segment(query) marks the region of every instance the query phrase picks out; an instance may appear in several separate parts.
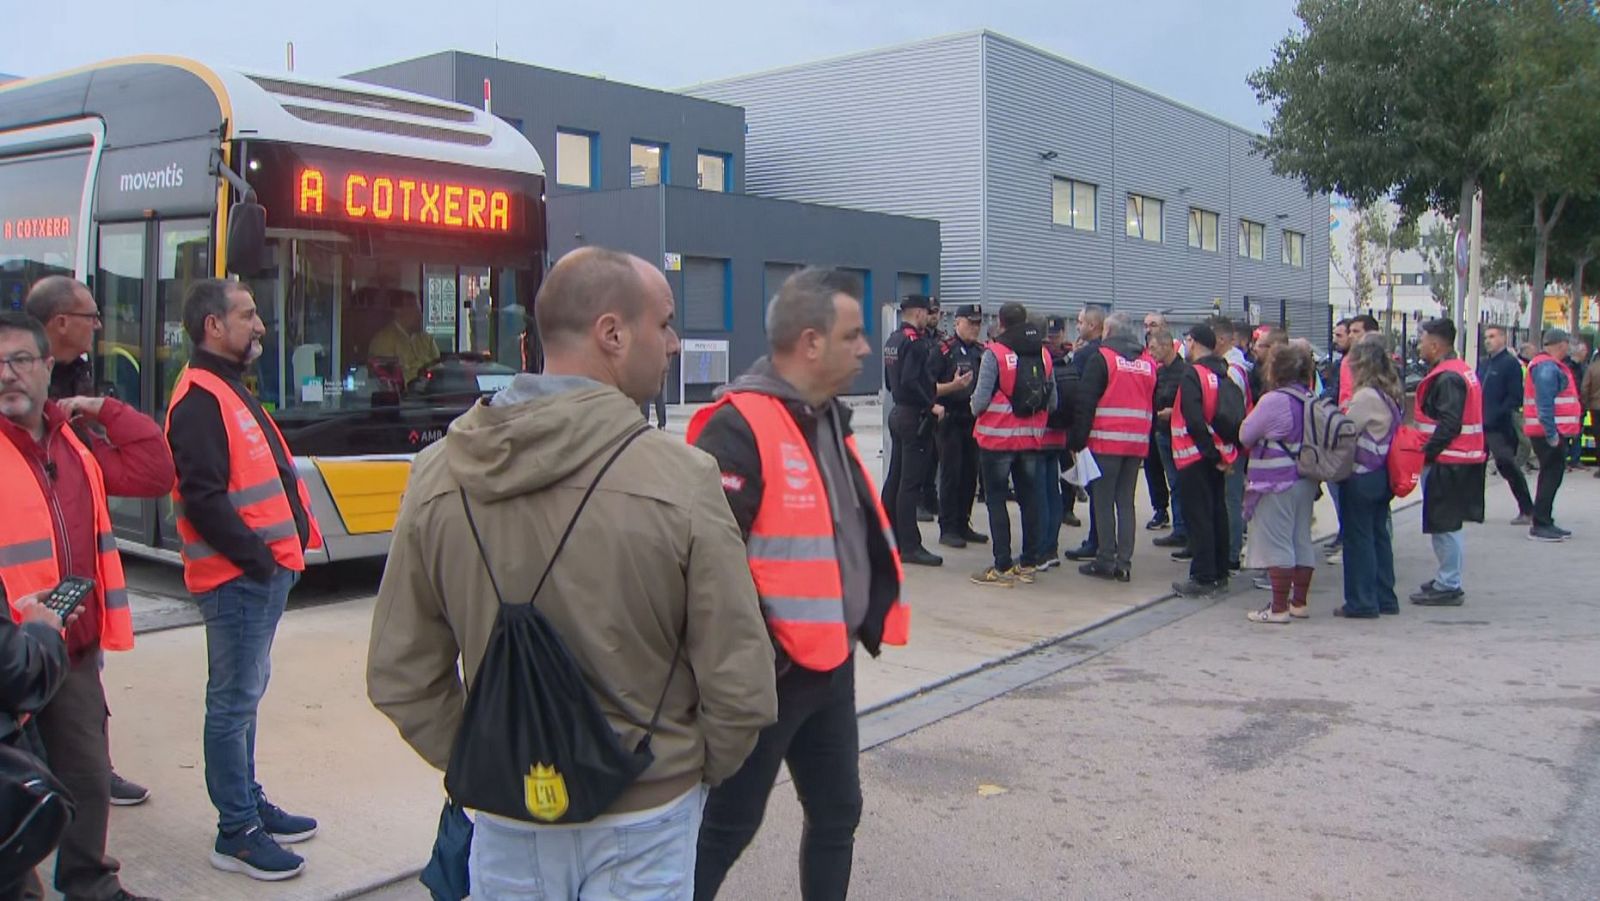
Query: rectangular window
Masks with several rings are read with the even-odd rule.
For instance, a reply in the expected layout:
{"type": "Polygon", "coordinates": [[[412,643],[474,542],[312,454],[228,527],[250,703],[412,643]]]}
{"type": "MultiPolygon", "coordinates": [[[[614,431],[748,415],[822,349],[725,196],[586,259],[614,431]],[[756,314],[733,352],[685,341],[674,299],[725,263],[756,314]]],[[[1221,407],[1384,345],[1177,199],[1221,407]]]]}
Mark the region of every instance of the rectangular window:
{"type": "Polygon", "coordinates": [[[1130,193],[1127,197],[1127,235],[1158,243],[1163,241],[1163,217],[1164,205],[1161,200],[1130,193]]]}
{"type": "Polygon", "coordinates": [[[1054,224],[1067,226],[1080,230],[1093,231],[1097,229],[1096,212],[1097,187],[1093,184],[1057,177],[1052,180],[1052,220],[1054,224]]]}
{"type": "Polygon", "coordinates": [[[1210,252],[1217,252],[1218,246],[1219,217],[1216,213],[1192,207],[1189,212],[1189,247],[1210,252]]]}
{"type": "Polygon", "coordinates": [[[1264,260],[1264,240],[1265,228],[1263,224],[1241,218],[1239,225],[1239,255],[1257,260],[1264,260]]]}
{"type": "Polygon", "coordinates": [[[682,261],[682,281],[683,287],[679,316],[684,331],[726,331],[732,328],[732,307],[730,261],[726,259],[685,256],[682,261]]]}
{"type": "Polygon", "coordinates": [[[1283,234],[1282,253],[1282,264],[1297,268],[1304,268],[1304,235],[1293,231],[1285,230],[1283,234]]]}
{"type": "Polygon", "coordinates": [[[731,192],[731,168],[729,155],[718,153],[701,151],[697,158],[697,186],[702,190],[717,192],[731,192]]]}
{"type": "Polygon", "coordinates": [[[630,187],[637,187],[661,184],[666,176],[667,170],[668,150],[667,145],[649,142],[633,141],[630,146],[630,187]]]}
{"type": "Polygon", "coordinates": [[[596,135],[583,132],[558,130],[556,154],[556,181],[558,185],[586,189],[598,189],[600,180],[597,173],[598,155],[595,151],[596,135]]]}

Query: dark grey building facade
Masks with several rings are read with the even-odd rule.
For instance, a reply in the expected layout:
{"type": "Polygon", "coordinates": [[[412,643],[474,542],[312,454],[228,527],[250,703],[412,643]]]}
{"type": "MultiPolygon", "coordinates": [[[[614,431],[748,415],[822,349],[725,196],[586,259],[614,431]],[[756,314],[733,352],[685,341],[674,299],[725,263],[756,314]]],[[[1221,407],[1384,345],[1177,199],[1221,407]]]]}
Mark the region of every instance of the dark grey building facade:
{"type": "Polygon", "coordinates": [[[748,120],[746,186],[754,194],[936,219],[942,224],[942,295],[946,303],[1022,301],[1034,310],[1066,313],[1091,302],[1134,313],[1220,309],[1233,316],[1287,324],[1322,347],[1327,337],[1329,199],[1324,195],[1308,196],[1297,182],[1273,175],[1266,161],[1252,152],[1253,133],[1108,75],[990,31],[944,37],[700,85],[685,93],[741,106],[748,120]]]}
{"type": "MultiPolygon", "coordinates": [[[[883,323],[905,293],[939,290],[940,224],[930,219],[746,195],[745,112],[737,106],[459,52],[446,52],[354,74],[351,78],[480,106],[488,80],[493,112],[520,128],[545,159],[551,260],[585,244],[612,247],[660,263],[676,294],[680,336],[692,342],[727,341],[729,375],[739,373],[765,351],[764,306],[784,277],[806,264],[830,265],[855,271],[866,289],[869,340],[877,354],[883,323]]],[[[684,357],[696,371],[686,375],[688,400],[704,399],[719,379],[704,369],[704,358],[688,352],[684,357]]],[[[876,357],[868,361],[854,389],[865,394],[879,389],[882,368],[876,357]]],[[[669,375],[668,399],[677,400],[679,372],[669,375]]]]}

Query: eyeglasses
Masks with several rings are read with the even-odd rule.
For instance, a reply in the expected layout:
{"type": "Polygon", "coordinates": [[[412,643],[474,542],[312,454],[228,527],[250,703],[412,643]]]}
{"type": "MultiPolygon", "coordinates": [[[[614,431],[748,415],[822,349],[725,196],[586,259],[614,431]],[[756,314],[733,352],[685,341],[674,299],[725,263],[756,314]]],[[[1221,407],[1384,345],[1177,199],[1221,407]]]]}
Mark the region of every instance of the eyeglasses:
{"type": "Polygon", "coordinates": [[[41,363],[43,358],[32,354],[23,353],[14,355],[10,357],[0,358],[0,373],[8,366],[19,375],[26,375],[35,369],[37,365],[41,363]]]}
{"type": "Polygon", "coordinates": [[[102,321],[103,318],[101,313],[97,311],[92,313],[74,312],[66,312],[59,314],[67,316],[88,319],[98,322],[102,321]]]}

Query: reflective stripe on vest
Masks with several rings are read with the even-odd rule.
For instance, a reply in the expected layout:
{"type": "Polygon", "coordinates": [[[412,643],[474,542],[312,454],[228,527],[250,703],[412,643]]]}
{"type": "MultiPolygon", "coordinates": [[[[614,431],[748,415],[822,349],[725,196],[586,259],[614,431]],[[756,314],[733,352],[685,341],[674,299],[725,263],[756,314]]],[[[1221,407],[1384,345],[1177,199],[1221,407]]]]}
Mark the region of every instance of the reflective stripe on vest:
{"type": "Polygon", "coordinates": [[[1111,348],[1101,347],[1100,353],[1105,363],[1108,377],[1107,386],[1094,412],[1087,444],[1088,449],[1097,456],[1147,456],[1152,422],[1156,364],[1147,352],[1132,360],[1128,360],[1111,348]]]}
{"type": "Polygon", "coordinates": [[[1293,399],[1290,433],[1286,439],[1261,441],[1250,448],[1246,483],[1249,490],[1261,493],[1272,493],[1288,490],[1299,480],[1298,459],[1304,435],[1304,394],[1292,390],[1276,389],[1293,399]]]}
{"type": "Polygon", "coordinates": [[[1528,365],[1529,377],[1524,379],[1524,399],[1523,408],[1525,434],[1532,438],[1545,438],[1546,432],[1543,424],[1539,419],[1535,384],[1532,375],[1539,365],[1547,363],[1558,366],[1564,380],[1553,405],[1558,435],[1565,437],[1578,437],[1582,432],[1583,409],[1571,373],[1567,366],[1548,354],[1540,353],[1528,365]]]}
{"type": "MultiPolygon", "coordinates": [[[[748,392],[731,392],[693,416],[687,438],[692,442],[720,407],[731,404],[750,426],[760,457],[765,489],[746,544],[749,567],[770,631],[793,662],[807,669],[826,672],[846,661],[852,648],[844,613],[843,588],[831,509],[821,470],[797,423],[780,399],[748,392]]],[[[883,625],[883,644],[904,645],[909,637],[909,610],[896,596],[883,625]]],[[[897,585],[904,582],[888,516],[872,491],[878,526],[893,556],[897,585]]],[[[844,439],[849,456],[869,487],[873,484],[852,437],[844,439]]]]}
{"type": "MultiPolygon", "coordinates": [[[[54,588],[65,574],[56,554],[52,507],[34,473],[33,466],[6,438],[0,438],[0,484],[8,485],[9,507],[0,522],[0,579],[11,602],[29,594],[54,588]]],[[[131,650],[134,640],[124,572],[114,538],[102,470],[92,454],[71,428],[62,428],[58,434],[76,454],[89,485],[95,528],[95,588],[92,602],[101,606],[99,647],[113,651],[131,650]]],[[[19,622],[14,607],[10,615],[19,622]]]]}
{"type": "MultiPolygon", "coordinates": [[[[1015,389],[1017,374],[1017,354],[998,340],[990,342],[986,349],[993,353],[997,364],[997,376],[994,394],[988,407],[977,416],[974,427],[974,438],[981,449],[993,451],[1030,451],[1043,449],[1046,440],[1048,411],[1043,409],[1023,418],[1014,413],[1010,398],[1015,389]]],[[[1053,365],[1048,349],[1042,349],[1046,379],[1053,379],[1053,365]]]]}
{"type": "MultiPolygon", "coordinates": [[[[1172,454],[1176,468],[1183,469],[1200,461],[1202,456],[1194,439],[1190,434],[1182,411],[1183,389],[1184,383],[1180,381],[1177,397],[1174,402],[1171,422],[1172,454]]],[[[1220,380],[1216,374],[1197,363],[1196,369],[1201,385],[1203,411],[1208,427],[1214,422],[1219,401],[1220,380]]],[[[1237,458],[1238,452],[1236,445],[1220,440],[1213,430],[1210,438],[1221,454],[1223,462],[1232,464],[1237,458]]]]}
{"type": "Polygon", "coordinates": [[[1354,393],[1353,374],[1351,370],[1352,362],[1352,353],[1346,352],[1342,357],[1339,369],[1340,378],[1337,401],[1341,411],[1347,411],[1349,402],[1354,393]]]}
{"type": "Polygon", "coordinates": [[[1458,358],[1451,358],[1438,363],[1419,385],[1416,393],[1413,413],[1416,426],[1422,433],[1432,435],[1437,429],[1437,422],[1423,412],[1425,399],[1433,381],[1441,374],[1449,372],[1458,374],[1466,383],[1468,391],[1463,410],[1461,431],[1438,456],[1435,462],[1448,465],[1470,465],[1484,463],[1487,459],[1483,426],[1484,417],[1482,387],[1475,372],[1458,358]]]}
{"type": "MultiPolygon", "coordinates": [[[[296,476],[297,495],[310,525],[307,547],[303,548],[270,442],[275,439],[288,458],[288,445],[270,417],[266,420],[271,435],[264,433],[252,410],[220,376],[187,366],[178,379],[169,406],[169,427],[171,410],[192,390],[206,391],[217,401],[224,426],[229,456],[228,499],[243,523],[263,541],[279,566],[296,572],[305,570],[304,550],[321,548],[323,539],[311,509],[309,494],[303,481],[296,476]]],[[[209,591],[244,574],[234,562],[208,545],[183,512],[182,499],[175,489],[174,498],[186,586],[193,594],[209,591]]]]}

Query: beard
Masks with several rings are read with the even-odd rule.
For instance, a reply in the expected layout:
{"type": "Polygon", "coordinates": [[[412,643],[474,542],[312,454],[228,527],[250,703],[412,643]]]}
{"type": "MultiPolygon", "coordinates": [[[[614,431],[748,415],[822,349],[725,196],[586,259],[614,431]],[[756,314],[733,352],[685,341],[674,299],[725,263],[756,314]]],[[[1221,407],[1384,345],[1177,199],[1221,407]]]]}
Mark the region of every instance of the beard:
{"type": "Polygon", "coordinates": [[[258,360],[262,355],[264,351],[262,343],[258,340],[252,340],[249,344],[244,354],[243,364],[248,366],[258,360]]]}

